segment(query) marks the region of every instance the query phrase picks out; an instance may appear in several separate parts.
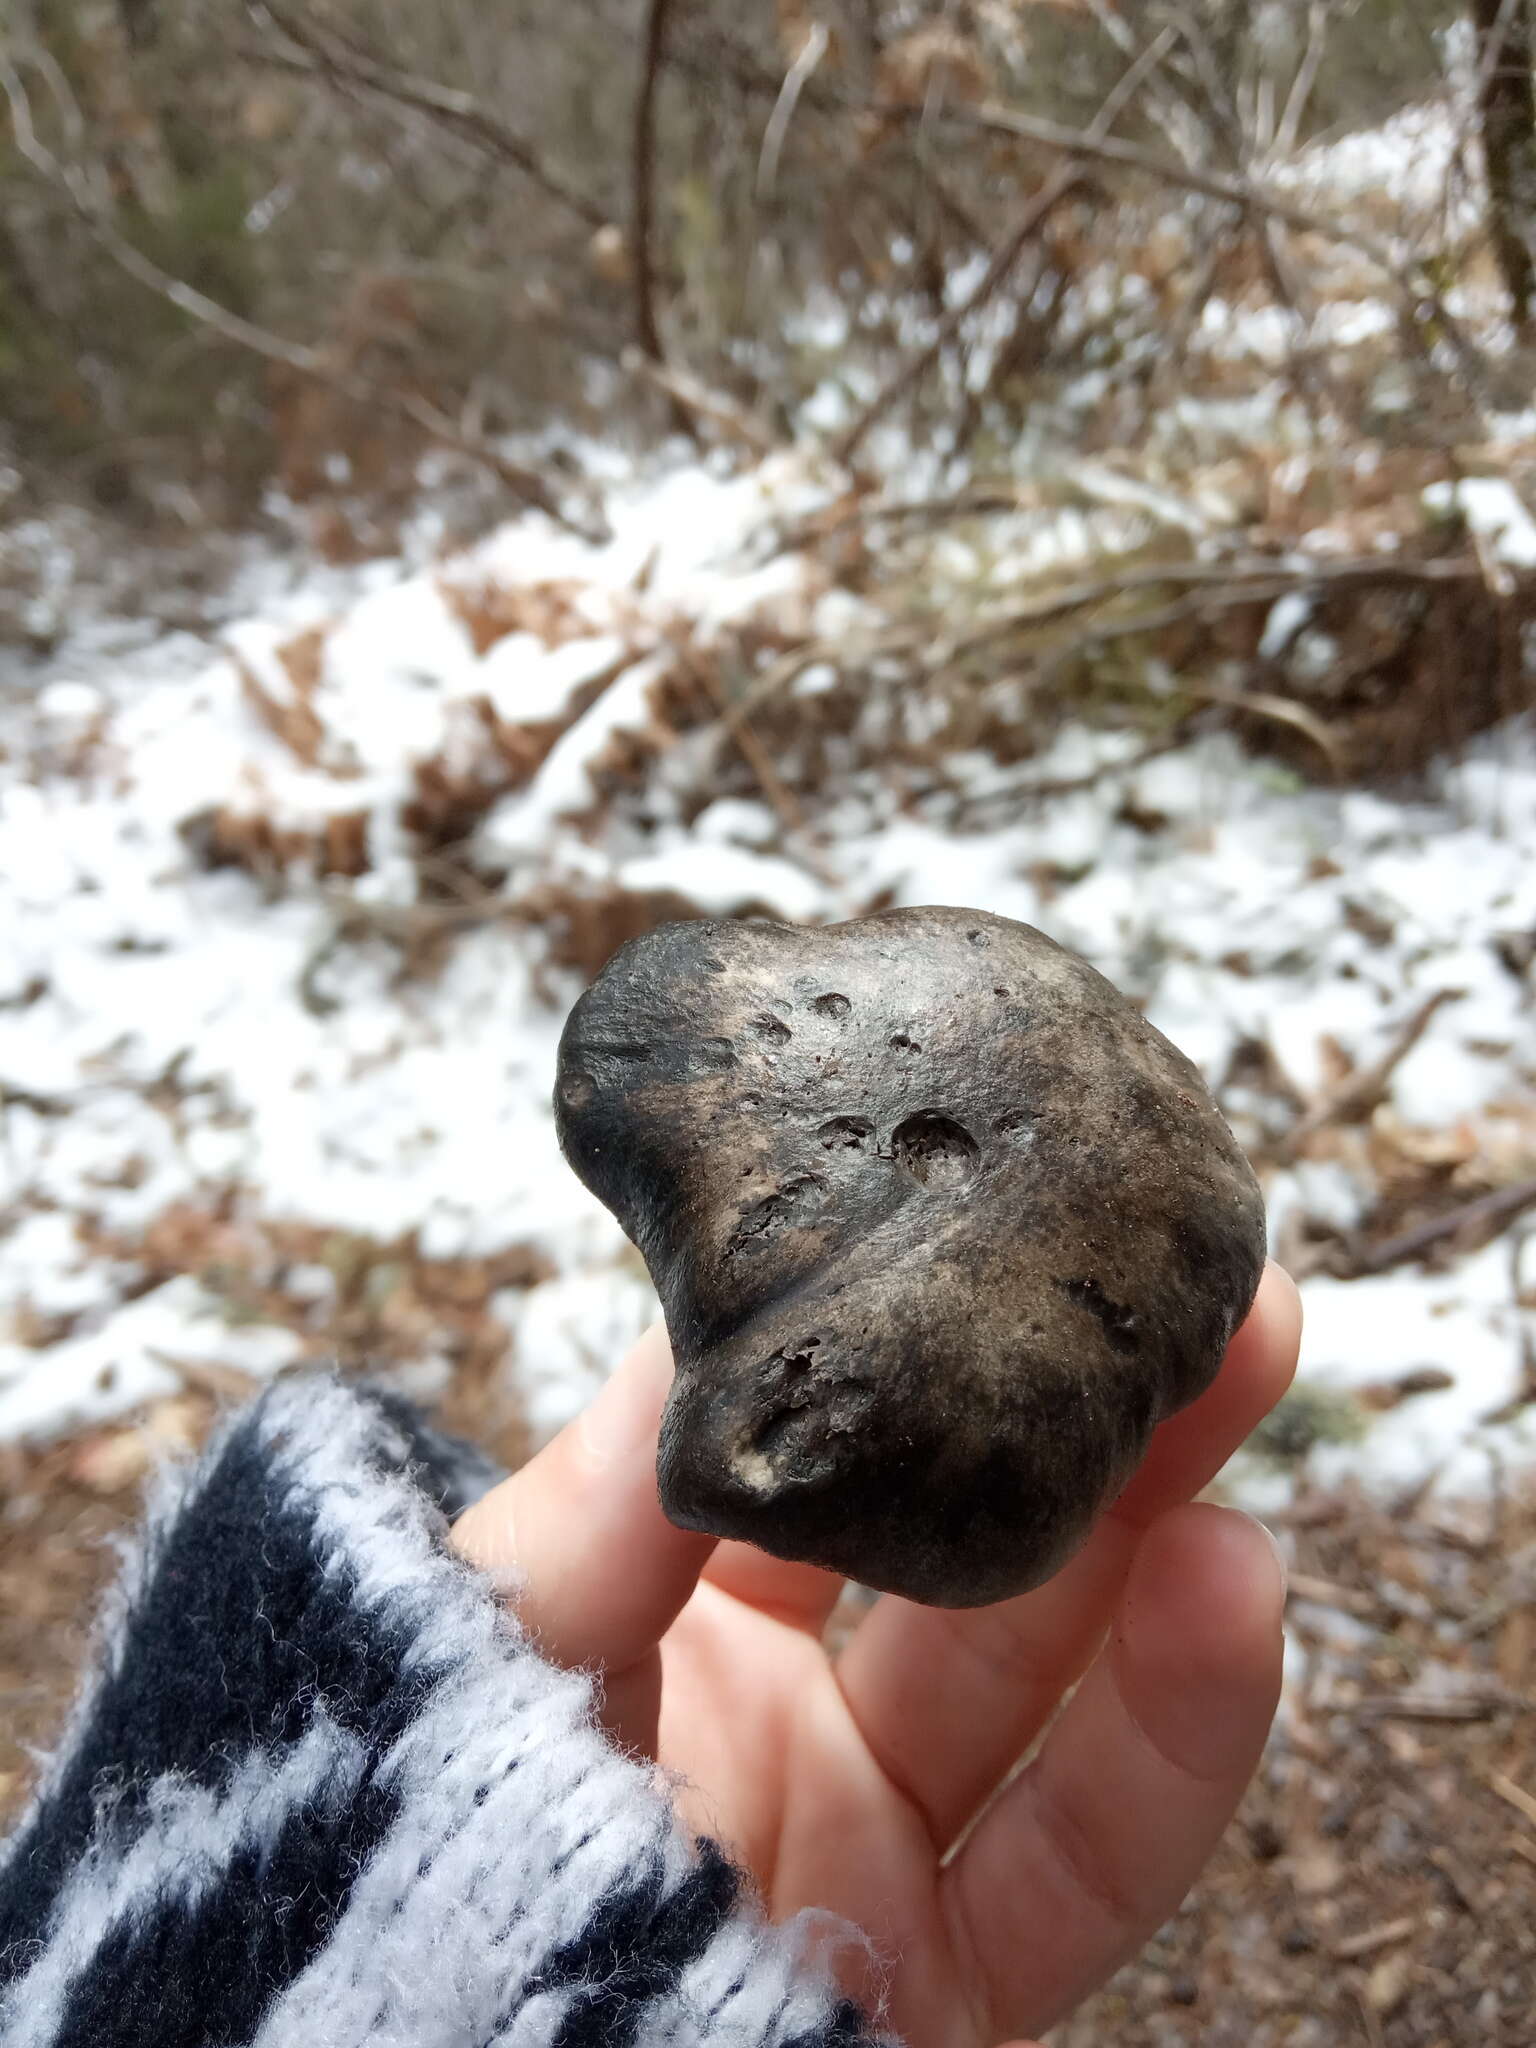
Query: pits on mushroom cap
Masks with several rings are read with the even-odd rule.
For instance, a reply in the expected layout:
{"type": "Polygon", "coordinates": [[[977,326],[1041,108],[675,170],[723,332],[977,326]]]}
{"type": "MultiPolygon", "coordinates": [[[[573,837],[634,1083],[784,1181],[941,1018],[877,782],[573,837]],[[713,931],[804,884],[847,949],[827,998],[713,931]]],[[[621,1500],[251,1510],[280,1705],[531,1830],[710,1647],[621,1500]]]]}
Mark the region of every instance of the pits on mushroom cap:
{"type": "Polygon", "coordinates": [[[764,1199],[748,1208],[732,1232],[726,1247],[727,1256],[760,1249],[766,1241],[787,1228],[803,1225],[820,1205],[826,1191],[825,1184],[817,1175],[805,1174],[790,1179],[764,1199]]]}
{"type": "Polygon", "coordinates": [[[921,1184],[953,1187],[971,1177],[980,1161],[980,1148],[974,1137],[959,1121],[940,1111],[921,1111],[905,1119],[893,1132],[891,1150],[895,1163],[921,1184]]]}
{"type": "Polygon", "coordinates": [[[1132,1310],[1110,1298],[1094,1278],[1064,1279],[1058,1283],[1068,1299],[1095,1317],[1112,1347],[1118,1352],[1131,1353],[1136,1349],[1138,1318],[1132,1310]]]}
{"type": "Polygon", "coordinates": [[[573,1110],[582,1109],[590,1103],[595,1092],[595,1081],[591,1074],[582,1070],[572,1070],[561,1078],[559,1091],[561,1101],[566,1108],[573,1110]]]}
{"type": "Polygon", "coordinates": [[[811,1007],[820,1015],[836,1019],[846,1018],[852,1008],[851,1003],[845,995],[837,992],[830,992],[817,997],[811,1007]]]}
{"type": "Polygon", "coordinates": [[[764,1041],[775,1044],[788,1042],[792,1035],[790,1027],[779,1017],[763,1012],[752,1019],[750,1028],[764,1041]]]}
{"type": "Polygon", "coordinates": [[[833,1117],[819,1127],[815,1135],[822,1149],[833,1152],[846,1151],[863,1152],[874,1135],[874,1125],[869,1118],[853,1115],[833,1117]]]}

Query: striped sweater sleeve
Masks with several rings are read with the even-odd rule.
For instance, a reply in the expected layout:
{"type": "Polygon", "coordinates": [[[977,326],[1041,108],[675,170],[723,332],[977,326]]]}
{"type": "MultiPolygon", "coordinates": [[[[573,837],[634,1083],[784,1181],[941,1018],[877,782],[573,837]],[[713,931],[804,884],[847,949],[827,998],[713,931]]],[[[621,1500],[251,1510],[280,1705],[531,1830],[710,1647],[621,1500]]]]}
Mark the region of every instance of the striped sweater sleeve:
{"type": "Polygon", "coordinates": [[[838,1998],[795,1927],[770,1927],[717,1846],[687,1838],[653,1774],[613,1751],[593,1725],[590,1681],[548,1666],[444,1541],[448,1517],[489,1478],[400,1407],[328,1378],[284,1381],[229,1422],[203,1459],[165,1484],[105,1617],[100,1665],[21,1825],[0,1854],[0,2040],[15,2048],[565,2048],[876,2048],[858,2009],[838,1998]]]}

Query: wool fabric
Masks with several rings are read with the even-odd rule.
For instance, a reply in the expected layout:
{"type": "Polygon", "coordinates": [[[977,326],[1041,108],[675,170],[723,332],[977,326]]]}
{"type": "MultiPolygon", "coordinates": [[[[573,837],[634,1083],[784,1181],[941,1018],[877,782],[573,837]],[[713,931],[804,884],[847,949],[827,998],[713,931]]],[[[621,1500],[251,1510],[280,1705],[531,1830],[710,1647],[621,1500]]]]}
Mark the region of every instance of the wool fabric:
{"type": "Polygon", "coordinates": [[[23,1819],[0,1854],[0,2041],[8,2048],[580,2048],[879,2048],[863,2013],[833,1989],[816,1915],[774,1927],[719,1847],[683,1831],[658,1773],[614,1750],[595,1724],[591,1678],[551,1667],[447,1540],[448,1521],[497,1476],[479,1455],[438,1435],[401,1402],[327,1376],[285,1379],[227,1421],[201,1459],[164,1477],[103,1621],[97,1666],[23,1819]]]}

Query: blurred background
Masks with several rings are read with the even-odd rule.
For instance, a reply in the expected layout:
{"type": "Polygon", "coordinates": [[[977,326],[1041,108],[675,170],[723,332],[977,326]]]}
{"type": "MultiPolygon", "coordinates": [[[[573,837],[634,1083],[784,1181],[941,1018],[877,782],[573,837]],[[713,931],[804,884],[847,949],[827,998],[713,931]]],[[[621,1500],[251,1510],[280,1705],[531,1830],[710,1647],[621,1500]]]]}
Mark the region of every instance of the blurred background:
{"type": "Polygon", "coordinates": [[[1536,1979],[1536,1264],[1523,1235],[1536,1210],[1536,394],[1536,9],[1529,0],[515,0],[9,1],[0,42],[0,1809],[19,1799],[84,1653],[90,1607],[156,1460],[199,1441],[218,1405],[307,1360],[379,1372],[512,1462],[578,1410],[654,1310],[642,1264],[558,1158],[548,1101],[562,1015],[616,945],[663,919],[701,915],[822,921],[935,900],[1020,916],[1084,953],[1201,1065],[1266,1183],[1275,1251],[1302,1281],[1309,1322],[1299,1386],[1218,1487],[1277,1526],[1293,1563],[1288,1694],[1265,1768],[1218,1859],[1180,1917],[1054,2043],[1529,2048],[1536,1979]]]}

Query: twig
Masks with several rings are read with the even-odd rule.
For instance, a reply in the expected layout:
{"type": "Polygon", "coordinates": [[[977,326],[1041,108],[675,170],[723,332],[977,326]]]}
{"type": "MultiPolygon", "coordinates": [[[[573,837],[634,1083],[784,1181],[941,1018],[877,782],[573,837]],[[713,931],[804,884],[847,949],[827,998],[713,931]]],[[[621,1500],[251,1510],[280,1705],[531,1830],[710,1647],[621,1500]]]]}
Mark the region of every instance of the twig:
{"type": "Polygon", "coordinates": [[[970,293],[946,312],[926,345],[905,360],[853,422],[832,444],[832,459],[844,465],[849,464],[871,430],[921,379],[964,323],[994,294],[1048,215],[1065,196],[1084,181],[1076,165],[1064,165],[1051,175],[1030,202],[970,293]]]}
{"type": "Polygon", "coordinates": [[[1182,726],[1160,737],[1126,758],[1106,761],[1083,774],[1069,777],[1029,779],[975,792],[964,792],[958,797],[951,815],[952,824],[974,825],[978,813],[993,805],[1004,804],[1010,807],[1058,799],[1098,788],[1101,784],[1135,774],[1144,767],[1182,746],[1187,736],[1182,726]]]}
{"type": "MultiPolygon", "coordinates": [[[[1076,129],[990,103],[973,106],[945,106],[937,117],[945,121],[1007,135],[1080,158],[1114,164],[1235,207],[1246,215],[1258,214],[1366,257],[1394,282],[1416,321],[1423,308],[1455,352],[1464,375],[1479,390],[1485,381],[1480,361],[1424,264],[1415,258],[1400,259],[1390,244],[1365,228],[1309,210],[1246,177],[1209,171],[1116,137],[1076,129]]],[[[877,102],[873,112],[895,119],[912,118],[912,109],[877,102]]]]}
{"type": "MultiPolygon", "coordinates": [[[[814,662],[831,659],[844,667],[881,656],[922,654],[931,668],[953,668],[990,649],[1118,598],[1167,586],[1188,591],[1189,596],[1158,609],[1081,626],[1071,642],[1073,651],[1159,630],[1188,619],[1265,603],[1317,585],[1336,590],[1477,581],[1477,564],[1456,557],[1418,562],[1364,555],[1334,562],[1244,557],[1230,562],[1142,564],[1114,576],[1071,585],[1044,601],[990,619],[952,638],[936,637],[929,621],[898,625],[861,642],[812,640],[795,647],[769,664],[734,703],[727,724],[748,716],[814,662]]],[[[1214,685],[1187,684],[1185,695],[1286,723],[1308,735],[1338,772],[1342,751],[1337,736],[1317,714],[1272,693],[1223,690],[1214,685]]],[[[842,515],[818,529],[813,520],[778,538],[777,546],[806,545],[860,518],[878,522],[883,508],[876,504],[842,515]]],[[[928,511],[925,503],[890,508],[898,517],[928,511]]],[[[994,509],[1011,509],[1013,499],[998,497],[994,509]]]]}
{"type": "Polygon", "coordinates": [[[764,132],[756,178],[756,197],[761,202],[772,197],[784,142],[801,95],[829,46],[829,32],[820,19],[814,21],[785,77],[764,132]]]}
{"type": "Polygon", "coordinates": [[[1332,1954],[1340,1960],[1357,1960],[1406,1939],[1422,1925],[1421,1915],[1409,1914],[1340,1940],[1333,1945],[1332,1954]]]}
{"type": "MultiPolygon", "coordinates": [[[[657,99],[671,0],[647,0],[642,51],[642,70],[634,110],[632,142],[632,277],[636,343],[642,355],[658,365],[666,362],[656,312],[656,272],[653,246],[657,99]]],[[[668,408],[674,428],[696,443],[699,437],[692,413],[674,397],[668,408]]]]}
{"type": "Polygon", "coordinates": [[[113,261],[136,281],[224,339],[355,400],[410,420],[431,438],[487,468],[523,502],[587,540],[605,539],[606,528],[574,518],[562,508],[541,476],[509,458],[491,442],[469,432],[420,394],[380,385],[338,368],[320,349],[284,338],[243,318],[164,269],[135,246],[119,231],[83,169],[57,160],[37,136],[25,88],[15,67],[0,57],[0,88],[8,102],[17,152],[38,173],[63,192],[86,228],[113,261]]]}
{"type": "Polygon", "coordinates": [[[263,60],[331,83],[345,82],[389,103],[409,108],[450,129],[489,157],[518,170],[540,189],[593,228],[607,224],[607,211],[550,170],[530,144],[468,93],[442,85],[363,54],[360,50],[321,32],[276,0],[252,0],[251,11],[259,19],[266,18],[304,57],[275,60],[263,53],[263,60]]]}
{"type": "Polygon", "coordinates": [[[1164,586],[1212,590],[1213,599],[1226,607],[1267,601],[1311,587],[1358,588],[1481,580],[1477,564],[1455,556],[1414,562],[1371,555],[1336,560],[1246,557],[1212,563],[1163,563],[1137,566],[1114,576],[1071,584],[1051,598],[984,623],[955,645],[954,651],[968,651],[988,641],[1066,619],[1073,614],[1137,591],[1164,586]]]}
{"type": "Polygon", "coordinates": [[[1271,1149],[1270,1157],[1279,1164],[1294,1160],[1305,1140],[1330,1124],[1360,1122],[1370,1116],[1385,1098],[1392,1074],[1422,1037],[1439,1008],[1462,998],[1466,991],[1440,988],[1420,1003],[1395,1033],[1382,1055],[1368,1066],[1355,1069],[1335,1088],[1327,1091],[1271,1149]]]}
{"type": "Polygon", "coordinates": [[[1292,1571],[1288,1574],[1287,1592],[1290,1599],[1327,1607],[1362,1618],[1375,1618],[1380,1612],[1379,1603],[1369,1595],[1318,1577],[1292,1571]]]}
{"type": "Polygon", "coordinates": [[[1500,1692],[1459,1696],[1426,1695],[1407,1693],[1364,1698],[1357,1703],[1355,1712],[1361,1719],[1403,1719],[1437,1723],[1468,1723],[1486,1720],[1524,1705],[1518,1697],[1500,1692]]]}
{"type": "Polygon", "coordinates": [[[1305,705],[1271,692],[1249,691],[1223,685],[1181,681],[1179,687],[1183,693],[1200,701],[1223,706],[1290,727],[1303,735],[1323,754],[1338,781],[1342,782],[1346,775],[1345,749],[1339,738],[1323,719],[1305,705]]]}
{"type": "Polygon", "coordinates": [[[766,748],[731,701],[715,669],[707,658],[701,658],[688,646],[678,646],[679,659],[696,682],[705,690],[718,709],[723,725],[752,770],[768,800],[778,814],[787,835],[799,840],[806,850],[805,859],[820,880],[829,883],[836,879],[829,868],[811,849],[813,839],[803,807],[778,772],[766,748]]]}
{"type": "MultiPolygon", "coordinates": [[[[832,446],[832,455],[840,464],[849,464],[870,431],[923,377],[967,319],[993,296],[1052,210],[1069,193],[1084,182],[1079,165],[1070,162],[1059,167],[1030,201],[969,295],[944,314],[927,345],[905,361],[832,446]]],[[[1166,49],[1170,33],[1165,30],[1128,68],[1109,95],[1085,134],[1092,140],[1106,135],[1135,89],[1166,49]]]]}
{"type": "Polygon", "coordinates": [[[1494,1769],[1488,1773],[1488,1783],[1494,1792],[1532,1824],[1536,1826],[1536,1799],[1501,1771],[1494,1769]]]}
{"type": "Polygon", "coordinates": [[[1320,68],[1325,45],[1329,11],[1327,0],[1311,0],[1308,12],[1308,39],[1273,138],[1270,153],[1273,157],[1282,158],[1293,154],[1299,140],[1300,126],[1320,68]]]}
{"type": "Polygon", "coordinates": [[[1362,1250],[1352,1264],[1351,1273],[1362,1276],[1381,1272],[1429,1250],[1447,1238],[1473,1234],[1488,1226],[1504,1226],[1536,1204],[1536,1176],[1493,1191],[1362,1250]]]}
{"type": "Polygon", "coordinates": [[[762,418],[678,367],[646,356],[632,344],[621,356],[621,368],[654,386],[679,406],[717,427],[723,434],[761,458],[783,446],[781,439],[762,418]]]}

